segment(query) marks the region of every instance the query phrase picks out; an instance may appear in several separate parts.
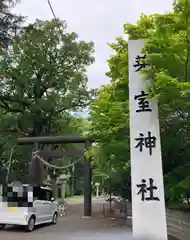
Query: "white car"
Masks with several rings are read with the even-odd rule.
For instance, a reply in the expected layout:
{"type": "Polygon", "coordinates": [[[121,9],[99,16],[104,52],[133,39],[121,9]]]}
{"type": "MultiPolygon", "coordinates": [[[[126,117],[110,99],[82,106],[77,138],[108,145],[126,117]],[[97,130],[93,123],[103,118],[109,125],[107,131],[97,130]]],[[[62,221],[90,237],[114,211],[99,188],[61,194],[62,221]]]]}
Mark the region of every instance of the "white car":
{"type": "Polygon", "coordinates": [[[48,223],[56,224],[58,217],[58,204],[54,200],[52,196],[52,192],[51,188],[47,187],[31,187],[30,185],[23,184],[19,185],[1,185],[0,188],[1,195],[0,200],[0,227],[3,228],[7,225],[20,225],[25,226],[25,229],[30,232],[33,231],[34,227],[41,224],[48,223]]]}

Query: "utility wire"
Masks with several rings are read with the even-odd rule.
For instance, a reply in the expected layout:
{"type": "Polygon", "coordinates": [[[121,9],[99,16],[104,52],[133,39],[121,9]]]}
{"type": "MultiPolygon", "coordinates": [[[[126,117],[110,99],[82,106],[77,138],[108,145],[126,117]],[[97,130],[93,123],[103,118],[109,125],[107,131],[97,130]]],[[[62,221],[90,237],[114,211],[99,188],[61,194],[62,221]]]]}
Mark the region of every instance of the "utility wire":
{"type": "MultiPolygon", "coordinates": [[[[79,158],[80,159],[66,166],[60,166],[62,167],[54,165],[53,165],[49,163],[48,163],[41,157],[37,154],[38,152],[39,151],[33,153],[33,157],[35,157],[45,165],[52,168],[57,169],[67,169],[67,168],[72,166],[74,167],[76,163],[80,162],[82,159],[83,161],[83,157],[79,158]]],[[[52,5],[50,0],[47,0],[47,2],[54,18],[56,21],[57,19],[57,18],[52,5]]],[[[78,73],[78,70],[76,66],[76,70],[78,73]]]]}
{"type": "Polygon", "coordinates": [[[49,6],[53,16],[56,21],[57,19],[57,18],[55,14],[54,10],[50,1],[51,0],[47,0],[49,6]]]}

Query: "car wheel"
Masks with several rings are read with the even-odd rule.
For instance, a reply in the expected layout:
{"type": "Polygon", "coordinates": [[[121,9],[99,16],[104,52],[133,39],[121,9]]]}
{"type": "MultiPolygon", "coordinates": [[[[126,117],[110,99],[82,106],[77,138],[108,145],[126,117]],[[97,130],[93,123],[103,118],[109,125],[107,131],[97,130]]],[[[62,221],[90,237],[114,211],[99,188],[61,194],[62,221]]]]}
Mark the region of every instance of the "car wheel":
{"type": "Polygon", "coordinates": [[[32,232],[34,230],[35,224],[35,217],[32,216],[32,218],[31,216],[28,222],[28,224],[25,228],[26,231],[28,232],[32,232]]]}
{"type": "Polygon", "coordinates": [[[57,224],[58,216],[58,214],[56,213],[54,213],[52,221],[52,224],[57,224]]]}
{"type": "Polygon", "coordinates": [[[0,224],[0,229],[2,229],[3,230],[6,226],[6,224],[0,224]]]}

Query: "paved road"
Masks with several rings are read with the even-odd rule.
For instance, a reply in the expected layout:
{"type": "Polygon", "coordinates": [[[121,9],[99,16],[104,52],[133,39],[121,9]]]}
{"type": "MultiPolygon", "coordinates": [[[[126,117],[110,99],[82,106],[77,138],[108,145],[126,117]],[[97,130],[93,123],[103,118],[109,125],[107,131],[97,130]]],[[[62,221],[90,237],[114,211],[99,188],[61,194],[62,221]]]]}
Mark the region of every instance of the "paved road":
{"type": "Polygon", "coordinates": [[[112,219],[106,219],[102,217],[99,213],[100,213],[101,204],[101,200],[97,199],[98,200],[94,200],[93,209],[95,213],[92,218],[88,219],[89,218],[82,218],[83,206],[78,199],[76,204],[69,204],[67,215],[64,217],[60,217],[57,225],[54,225],[39,227],[31,233],[25,233],[24,229],[15,228],[11,228],[4,230],[0,231],[0,239],[13,240],[64,240],[85,240],[89,239],[94,240],[103,240],[107,239],[112,240],[118,239],[117,240],[131,240],[131,231],[126,229],[126,227],[120,226],[120,223],[112,219]]]}
{"type": "MultiPolygon", "coordinates": [[[[131,240],[132,236],[131,229],[123,225],[123,220],[106,219],[100,214],[102,205],[102,199],[98,198],[93,200],[93,217],[89,219],[90,218],[82,218],[83,212],[83,203],[82,199],[73,200],[69,200],[68,204],[67,213],[65,217],[60,217],[57,225],[49,225],[38,227],[31,233],[27,233],[21,228],[9,228],[4,230],[0,230],[0,240],[6,239],[7,240],[64,240],[98,240],[103,240],[107,239],[112,240],[131,240]]],[[[173,238],[168,240],[174,240],[173,238]]]]}

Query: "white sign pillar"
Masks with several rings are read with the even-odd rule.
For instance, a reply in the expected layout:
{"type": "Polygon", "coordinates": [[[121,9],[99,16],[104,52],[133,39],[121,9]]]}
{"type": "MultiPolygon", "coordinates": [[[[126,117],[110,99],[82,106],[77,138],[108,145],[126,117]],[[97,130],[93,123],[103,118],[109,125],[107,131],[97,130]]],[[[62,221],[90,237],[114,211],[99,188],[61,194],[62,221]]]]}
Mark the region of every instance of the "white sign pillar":
{"type": "Polygon", "coordinates": [[[148,93],[147,87],[148,81],[145,81],[140,73],[140,69],[147,67],[146,62],[146,56],[141,53],[144,44],[144,40],[129,40],[128,43],[129,65],[129,95],[130,117],[130,133],[131,155],[131,165],[132,187],[132,207],[133,229],[133,233],[134,239],[147,240],[167,240],[167,231],[166,222],[165,203],[163,181],[163,177],[161,153],[160,137],[158,113],[158,106],[157,101],[148,99],[146,94],[148,93]]]}

